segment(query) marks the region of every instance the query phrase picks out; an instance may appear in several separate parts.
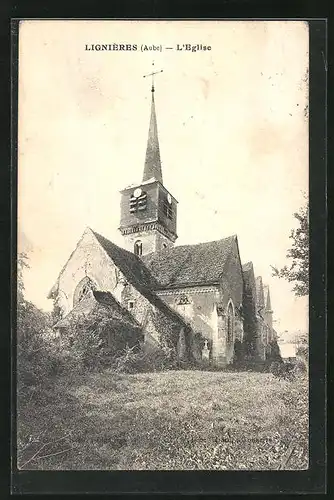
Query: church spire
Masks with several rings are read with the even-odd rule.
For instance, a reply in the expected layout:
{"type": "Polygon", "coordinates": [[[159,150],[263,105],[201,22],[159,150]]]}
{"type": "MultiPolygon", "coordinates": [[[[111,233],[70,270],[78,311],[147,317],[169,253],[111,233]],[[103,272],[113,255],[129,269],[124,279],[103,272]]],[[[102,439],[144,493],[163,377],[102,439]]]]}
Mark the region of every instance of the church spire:
{"type": "Polygon", "coordinates": [[[139,256],[143,256],[153,252],[157,252],[173,246],[177,238],[177,200],[167,190],[163,184],[158,135],[155,102],[154,76],[163,70],[150,72],[146,77],[150,77],[152,82],[151,95],[151,112],[144,169],[142,184],[130,186],[121,191],[121,217],[119,229],[124,237],[125,248],[139,256]]]}
{"type": "Polygon", "coordinates": [[[158,136],[157,121],[155,107],[154,94],[155,90],[154,85],[154,75],[163,71],[163,70],[157,72],[153,72],[143,77],[152,76],[151,99],[151,112],[149,129],[145,160],[144,170],[143,177],[143,181],[146,181],[152,178],[154,178],[163,184],[162,173],[159,143],[158,136]]]}

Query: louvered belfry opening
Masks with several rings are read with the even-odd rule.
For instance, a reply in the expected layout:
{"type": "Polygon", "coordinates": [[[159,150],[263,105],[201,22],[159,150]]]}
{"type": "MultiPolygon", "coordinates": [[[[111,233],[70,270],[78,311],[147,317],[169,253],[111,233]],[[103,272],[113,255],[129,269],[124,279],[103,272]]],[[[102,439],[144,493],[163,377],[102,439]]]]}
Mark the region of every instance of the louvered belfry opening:
{"type": "Polygon", "coordinates": [[[147,195],[144,191],[141,195],[137,196],[134,195],[136,194],[131,195],[130,199],[130,203],[129,210],[130,208],[130,213],[135,213],[146,210],[147,204],[147,195]]]}
{"type": "Polygon", "coordinates": [[[163,211],[164,215],[169,219],[172,220],[173,218],[173,212],[172,203],[168,201],[167,196],[165,196],[163,200],[163,205],[162,203],[163,211]]]}

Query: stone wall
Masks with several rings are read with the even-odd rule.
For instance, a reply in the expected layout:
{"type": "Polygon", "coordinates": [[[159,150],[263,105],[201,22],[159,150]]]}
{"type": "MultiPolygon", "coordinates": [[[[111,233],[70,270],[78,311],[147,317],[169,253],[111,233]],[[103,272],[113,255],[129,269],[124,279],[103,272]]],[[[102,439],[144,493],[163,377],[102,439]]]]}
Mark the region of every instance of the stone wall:
{"type": "Polygon", "coordinates": [[[223,366],[232,362],[234,353],[234,343],[236,339],[242,341],[244,337],[243,320],[240,313],[243,301],[244,283],[238,251],[237,241],[234,241],[234,251],[231,252],[225,266],[224,275],[221,279],[219,290],[218,317],[218,340],[214,354],[216,364],[223,366]],[[227,326],[228,316],[227,316],[229,304],[231,304],[234,312],[233,323],[233,337],[229,342],[227,336],[227,326]]]}
{"type": "Polygon", "coordinates": [[[213,331],[217,331],[217,317],[215,304],[218,298],[218,287],[194,287],[192,288],[187,288],[159,291],[156,293],[160,298],[174,310],[180,314],[191,326],[193,330],[200,333],[209,340],[212,340],[212,335],[213,331]]]}
{"type": "Polygon", "coordinates": [[[74,292],[81,280],[87,276],[97,285],[98,290],[114,292],[117,286],[118,278],[117,270],[110,259],[106,254],[99,244],[91,231],[87,229],[79,241],[77,246],[64,267],[59,277],[59,285],[57,305],[60,307],[62,316],[66,315],[73,307],[74,292]]]}
{"type": "Polygon", "coordinates": [[[137,240],[141,241],[142,245],[142,255],[146,255],[150,253],[162,250],[164,246],[169,247],[173,246],[174,244],[171,240],[154,228],[153,230],[146,230],[128,234],[123,235],[124,241],[124,248],[130,252],[134,253],[134,245],[137,240]]]}
{"type": "Polygon", "coordinates": [[[63,317],[72,310],[75,291],[81,280],[87,276],[95,283],[97,290],[109,292],[130,312],[143,328],[146,344],[158,343],[161,335],[172,339],[176,346],[181,327],[181,323],[161,311],[131,283],[127,279],[101,247],[91,230],[87,229],[84,233],[77,246],[60,274],[57,301],[63,317]]]}
{"type": "MultiPolygon", "coordinates": [[[[231,300],[230,296],[225,297],[228,303],[224,305],[221,304],[221,295],[219,286],[214,287],[201,287],[187,288],[172,290],[158,291],[159,295],[166,303],[180,314],[191,326],[195,335],[199,332],[208,342],[208,346],[210,350],[210,358],[213,364],[219,366],[224,366],[233,360],[234,348],[234,341],[237,339],[242,342],[244,337],[243,326],[243,320],[239,312],[235,310],[235,307],[232,300],[234,313],[233,324],[233,337],[231,342],[227,342],[227,317],[226,313],[228,304],[231,300]]],[[[199,357],[199,347],[195,342],[193,346],[193,355],[197,360],[199,357]]]]}
{"type": "Polygon", "coordinates": [[[130,199],[133,194],[135,188],[129,188],[122,191],[121,196],[121,201],[120,206],[121,210],[120,227],[128,227],[132,225],[142,224],[148,222],[157,220],[157,213],[159,190],[157,181],[155,181],[141,186],[142,191],[146,192],[147,196],[146,209],[142,211],[138,211],[134,213],[130,213],[130,199]]]}
{"type": "Polygon", "coordinates": [[[123,288],[120,303],[129,310],[134,317],[142,326],[145,338],[144,340],[147,347],[150,348],[159,344],[160,340],[164,338],[170,340],[172,344],[176,347],[182,325],[180,321],[163,312],[153,303],[131,284],[126,284],[123,288]]]}

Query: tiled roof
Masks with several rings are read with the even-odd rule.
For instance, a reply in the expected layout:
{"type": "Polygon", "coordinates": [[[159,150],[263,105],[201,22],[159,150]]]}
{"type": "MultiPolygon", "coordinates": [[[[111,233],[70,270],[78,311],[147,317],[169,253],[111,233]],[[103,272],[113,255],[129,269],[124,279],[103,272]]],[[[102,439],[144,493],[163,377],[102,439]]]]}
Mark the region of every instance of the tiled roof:
{"type": "Polygon", "coordinates": [[[158,283],[160,287],[184,286],[195,284],[217,283],[223,273],[227,259],[230,254],[235,235],[224,239],[192,245],[176,246],[143,256],[142,259],[158,283]]]}
{"type": "Polygon", "coordinates": [[[68,314],[54,325],[55,328],[70,327],[71,321],[75,321],[79,317],[88,317],[94,310],[95,312],[105,310],[108,314],[109,318],[125,324],[129,327],[136,328],[140,328],[140,326],[128,311],[120,305],[110,292],[91,291],[90,293],[79,302],[76,305],[68,314]]]}
{"type": "Polygon", "coordinates": [[[109,256],[131,284],[152,304],[157,307],[160,311],[179,323],[183,325],[186,325],[182,317],[174,311],[153,292],[151,290],[152,288],[156,288],[158,284],[157,282],[145,266],[141,259],[135,255],[119,247],[101,235],[93,231],[92,231],[99,242],[109,256]]]}
{"type": "Polygon", "coordinates": [[[157,285],[156,281],[138,256],[118,246],[98,233],[92,230],[93,233],[100,244],[108,255],[114,262],[116,265],[127,278],[131,277],[136,282],[148,287],[153,287],[157,285]]]}

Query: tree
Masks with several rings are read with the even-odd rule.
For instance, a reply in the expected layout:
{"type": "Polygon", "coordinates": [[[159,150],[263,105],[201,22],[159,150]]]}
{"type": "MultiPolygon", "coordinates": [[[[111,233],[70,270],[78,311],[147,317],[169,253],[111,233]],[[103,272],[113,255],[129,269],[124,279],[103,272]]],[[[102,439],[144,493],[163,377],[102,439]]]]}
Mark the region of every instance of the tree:
{"type": "Polygon", "coordinates": [[[21,253],[18,255],[17,264],[17,301],[18,305],[22,304],[24,300],[24,285],[23,276],[24,268],[29,268],[29,265],[27,261],[28,259],[27,255],[25,253],[21,253]]]}
{"type": "Polygon", "coordinates": [[[18,384],[21,389],[24,384],[33,384],[40,380],[47,371],[50,363],[50,357],[48,353],[48,346],[45,337],[46,332],[50,329],[50,315],[38,308],[24,297],[24,282],[23,277],[24,269],[29,267],[27,255],[23,253],[18,255],[17,266],[17,320],[16,329],[17,351],[17,372],[18,384]]]}
{"type": "Polygon", "coordinates": [[[290,239],[292,239],[292,246],[287,252],[286,257],[292,261],[290,266],[284,266],[281,270],[271,265],[273,272],[273,276],[285,279],[290,282],[294,283],[293,290],[296,296],[304,296],[308,294],[309,290],[309,219],[308,215],[309,211],[309,206],[307,201],[306,203],[298,212],[293,214],[299,225],[296,229],[292,229],[290,235],[290,239]]]}

